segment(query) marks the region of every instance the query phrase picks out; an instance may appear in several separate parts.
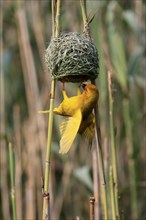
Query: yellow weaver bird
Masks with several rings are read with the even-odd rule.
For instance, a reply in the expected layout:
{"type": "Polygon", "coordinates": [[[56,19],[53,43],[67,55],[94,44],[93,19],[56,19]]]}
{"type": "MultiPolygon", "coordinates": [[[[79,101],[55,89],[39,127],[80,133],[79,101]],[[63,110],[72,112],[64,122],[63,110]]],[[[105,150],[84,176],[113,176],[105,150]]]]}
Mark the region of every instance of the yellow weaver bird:
{"type": "MultiPolygon", "coordinates": [[[[79,91],[77,96],[69,97],[67,95],[65,89],[63,89],[63,96],[64,100],[62,102],[58,107],[54,109],[54,113],[59,115],[66,116],[68,117],[62,121],[60,125],[61,140],[60,141],[60,154],[64,154],[68,152],[77,134],[78,133],[82,135],[86,138],[90,145],[92,144],[92,140],[94,136],[95,117],[92,111],[96,104],[98,100],[99,94],[98,90],[95,85],[91,84],[83,84],[84,88],[84,90],[81,95],[79,91]]],[[[39,111],[39,113],[49,113],[49,110],[45,111],[39,111]]]]}

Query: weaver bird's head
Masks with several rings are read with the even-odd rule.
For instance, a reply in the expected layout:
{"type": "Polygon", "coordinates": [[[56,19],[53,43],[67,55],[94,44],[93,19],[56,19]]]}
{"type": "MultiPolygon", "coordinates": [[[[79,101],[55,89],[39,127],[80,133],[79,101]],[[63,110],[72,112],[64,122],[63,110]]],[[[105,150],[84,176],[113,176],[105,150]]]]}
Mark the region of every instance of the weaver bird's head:
{"type": "Polygon", "coordinates": [[[82,87],[85,91],[89,91],[98,92],[98,90],[96,86],[92,84],[87,84],[83,83],[82,86],[82,87]]]}
{"type": "Polygon", "coordinates": [[[84,90],[84,94],[85,92],[86,96],[90,96],[89,97],[93,95],[95,95],[97,98],[97,100],[99,96],[99,92],[96,86],[90,83],[91,84],[86,83],[88,84],[84,83],[83,82],[82,86],[84,90]]]}

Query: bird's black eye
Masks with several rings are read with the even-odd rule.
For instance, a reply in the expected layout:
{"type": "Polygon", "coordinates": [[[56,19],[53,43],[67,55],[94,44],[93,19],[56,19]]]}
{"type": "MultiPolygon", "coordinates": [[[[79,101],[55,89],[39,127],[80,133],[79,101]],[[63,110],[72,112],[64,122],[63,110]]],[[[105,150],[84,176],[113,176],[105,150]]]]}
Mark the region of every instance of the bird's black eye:
{"type": "Polygon", "coordinates": [[[82,86],[83,90],[84,88],[85,90],[86,84],[83,83],[82,86]]]}

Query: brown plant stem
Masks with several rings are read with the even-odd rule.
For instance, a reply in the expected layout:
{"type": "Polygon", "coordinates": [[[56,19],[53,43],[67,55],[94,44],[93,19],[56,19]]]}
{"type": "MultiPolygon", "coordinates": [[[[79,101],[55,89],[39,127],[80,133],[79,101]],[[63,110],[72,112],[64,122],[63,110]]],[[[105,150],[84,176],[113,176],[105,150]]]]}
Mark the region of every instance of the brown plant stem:
{"type": "Polygon", "coordinates": [[[95,220],[95,206],[94,208],[95,204],[95,198],[94,197],[90,197],[90,220],[95,220]]]}
{"type": "Polygon", "coordinates": [[[22,157],[21,150],[22,152],[21,145],[21,130],[20,113],[20,106],[16,105],[15,104],[13,111],[13,117],[14,127],[15,145],[15,155],[17,163],[16,170],[16,172],[15,177],[16,175],[15,182],[15,186],[17,190],[16,191],[16,201],[17,213],[17,217],[18,219],[22,219],[22,186],[21,182],[22,174],[22,157]]]}
{"type": "Polygon", "coordinates": [[[19,36],[18,38],[20,55],[22,66],[23,71],[24,83],[26,93],[26,97],[28,106],[28,115],[29,119],[28,122],[29,128],[27,125],[26,132],[26,136],[25,136],[27,144],[27,148],[31,159],[28,162],[29,166],[25,166],[28,173],[27,187],[26,188],[25,196],[29,198],[29,203],[30,204],[26,203],[26,208],[25,217],[31,219],[35,219],[35,196],[34,191],[36,183],[34,182],[36,172],[34,171],[37,166],[37,172],[41,174],[42,166],[42,152],[44,145],[45,140],[46,142],[45,131],[45,125],[43,116],[37,114],[37,110],[42,109],[41,101],[39,95],[39,89],[36,68],[29,37],[29,32],[27,22],[27,18],[25,8],[25,3],[21,1],[16,1],[16,14],[17,28],[19,36]],[[40,155],[36,154],[36,151],[40,152],[40,155]],[[34,145],[34,140],[36,141],[34,145]],[[35,155],[35,160],[33,159],[35,155]],[[36,138],[37,135],[37,140],[36,138]]]}

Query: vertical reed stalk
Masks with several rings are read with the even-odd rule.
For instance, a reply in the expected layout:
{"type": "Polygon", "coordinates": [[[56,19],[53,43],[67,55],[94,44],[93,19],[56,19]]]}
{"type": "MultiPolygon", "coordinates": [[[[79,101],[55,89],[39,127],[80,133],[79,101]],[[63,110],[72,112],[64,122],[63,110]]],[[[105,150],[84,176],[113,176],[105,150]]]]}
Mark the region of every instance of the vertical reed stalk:
{"type": "Polygon", "coordinates": [[[11,198],[12,212],[13,220],[16,220],[17,219],[16,214],[16,207],[15,192],[15,179],[14,164],[14,155],[12,145],[13,144],[9,143],[9,159],[10,175],[11,191],[11,198]]]}
{"type": "Polygon", "coordinates": [[[97,149],[99,165],[100,169],[101,178],[102,186],[102,190],[101,197],[103,209],[104,216],[104,220],[107,220],[108,218],[107,201],[107,186],[106,181],[104,168],[103,155],[101,144],[101,136],[99,122],[98,109],[98,105],[95,110],[96,120],[96,129],[95,133],[97,149]]]}
{"type": "MultiPolygon", "coordinates": [[[[5,108],[5,84],[4,63],[4,58],[3,49],[4,51],[3,42],[3,33],[4,27],[3,29],[4,23],[4,1],[0,1],[0,136],[6,134],[5,121],[5,113],[7,113],[7,112],[5,108]]],[[[7,154],[6,143],[6,139],[0,138],[0,169],[1,173],[0,173],[2,178],[0,178],[0,182],[1,204],[1,210],[4,219],[10,219],[9,199],[8,190],[7,171],[8,171],[7,166],[7,154]]]]}
{"type": "Polygon", "coordinates": [[[14,105],[13,114],[14,131],[15,141],[15,159],[17,162],[17,164],[15,170],[15,188],[17,189],[16,198],[17,216],[18,219],[22,219],[22,200],[22,159],[21,136],[21,130],[20,113],[20,106],[16,105],[15,107],[14,105]]]}
{"type": "Polygon", "coordinates": [[[59,21],[60,15],[60,3],[61,5],[60,0],[57,0],[57,4],[56,13],[56,25],[55,36],[56,38],[59,34],[60,30],[60,25],[59,21]]]}
{"type": "Polygon", "coordinates": [[[84,26],[84,31],[87,24],[87,13],[86,0],[80,0],[80,2],[82,14],[84,26]]]}
{"type": "Polygon", "coordinates": [[[109,175],[110,186],[110,190],[111,204],[112,215],[112,219],[115,220],[116,218],[116,212],[115,201],[114,190],[114,186],[113,171],[112,166],[110,166],[109,175]]]}
{"type": "MultiPolygon", "coordinates": [[[[102,197],[102,201],[104,213],[104,218],[107,219],[108,217],[107,206],[107,202],[106,181],[104,168],[103,155],[101,141],[101,135],[98,114],[98,105],[95,110],[96,120],[96,136],[97,150],[99,158],[100,168],[101,166],[102,182],[103,186],[102,197]]],[[[82,10],[82,14],[84,25],[84,31],[89,37],[89,31],[87,15],[86,0],[80,0],[81,10],[82,10]]]]}
{"type": "Polygon", "coordinates": [[[25,169],[28,177],[26,183],[27,187],[25,189],[25,198],[24,203],[29,198],[29,203],[26,202],[26,207],[25,211],[23,215],[26,219],[35,219],[36,214],[35,209],[35,193],[34,188],[35,190],[36,181],[34,177],[36,174],[35,170],[38,165],[37,173],[39,176],[39,171],[42,166],[42,154],[44,143],[46,139],[45,134],[45,125],[43,116],[37,114],[37,110],[42,108],[41,99],[40,101],[38,82],[37,73],[33,55],[32,48],[30,42],[30,38],[29,34],[27,17],[25,8],[26,4],[28,4],[23,1],[16,1],[16,8],[15,12],[17,24],[19,48],[20,55],[22,66],[23,71],[24,83],[28,108],[29,119],[28,120],[28,126],[26,126],[24,130],[25,134],[25,138],[26,144],[30,158],[30,160],[27,156],[28,162],[26,167],[25,165],[25,169]],[[31,145],[35,145],[35,148],[29,147],[31,145]],[[36,138],[37,134],[37,141],[35,144],[36,138]],[[36,153],[40,151],[40,154],[36,153]],[[31,132],[28,132],[28,128],[29,130],[31,132]],[[35,155],[35,161],[34,157],[35,155]]]}
{"type": "Polygon", "coordinates": [[[133,151],[132,134],[132,128],[130,116],[129,102],[130,101],[125,99],[123,102],[124,119],[125,121],[126,139],[127,146],[128,162],[129,169],[130,185],[131,203],[132,219],[135,220],[138,218],[137,201],[137,197],[136,180],[135,163],[133,156],[134,152],[133,151]]]}
{"type": "MultiPolygon", "coordinates": [[[[46,157],[45,168],[45,179],[44,188],[45,194],[49,193],[49,186],[50,164],[51,148],[52,137],[53,123],[53,117],[54,101],[55,85],[55,80],[52,80],[51,90],[50,99],[50,111],[48,125],[48,130],[47,147],[46,157]]],[[[43,209],[43,220],[48,218],[50,216],[50,212],[49,214],[48,211],[49,209],[46,207],[48,203],[48,196],[44,196],[43,209]]]]}
{"type": "MultiPolygon", "coordinates": [[[[52,137],[53,123],[53,111],[54,107],[55,91],[55,81],[56,80],[52,79],[51,89],[50,100],[50,109],[48,125],[48,131],[47,148],[46,156],[45,171],[45,178],[44,189],[46,196],[49,192],[49,184],[50,166],[51,148],[52,137]]],[[[54,18],[55,14],[54,9],[54,0],[52,0],[52,7],[53,11],[52,16],[52,22],[53,20],[52,29],[53,29],[52,34],[56,33],[55,34],[55,36],[56,38],[59,34],[60,27],[59,23],[60,9],[60,0],[57,0],[56,18],[56,20],[54,18]],[[56,21],[56,25],[55,25],[54,21],[56,21]],[[56,31],[55,29],[56,27],[56,31]]],[[[48,207],[45,207],[50,204],[48,204],[48,200],[44,199],[46,198],[44,196],[43,207],[43,220],[45,219],[49,219],[50,213],[48,213],[48,207]]],[[[48,196],[47,197],[48,199],[48,196]]]]}
{"type": "Polygon", "coordinates": [[[99,219],[100,217],[100,212],[99,214],[100,208],[99,206],[100,202],[100,198],[99,191],[100,193],[99,179],[99,175],[97,175],[100,169],[99,170],[98,162],[97,151],[95,147],[92,151],[92,158],[93,174],[93,187],[94,191],[95,203],[95,219],[99,219]]]}
{"type": "Polygon", "coordinates": [[[52,0],[52,36],[55,36],[55,29],[56,31],[55,22],[55,0],[52,0]]]}
{"type": "Polygon", "coordinates": [[[112,162],[113,173],[114,187],[115,202],[116,210],[116,218],[119,219],[120,219],[119,213],[118,196],[118,190],[117,173],[117,169],[116,152],[115,138],[114,129],[114,123],[113,108],[113,104],[112,89],[111,74],[109,70],[108,73],[108,84],[109,100],[109,106],[110,122],[110,129],[111,145],[112,162]]]}
{"type": "Polygon", "coordinates": [[[95,220],[95,198],[94,197],[90,197],[90,220],[95,220]]]}

